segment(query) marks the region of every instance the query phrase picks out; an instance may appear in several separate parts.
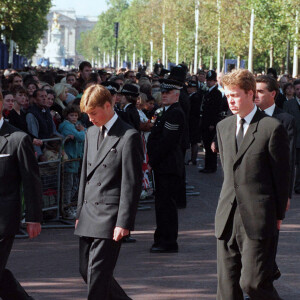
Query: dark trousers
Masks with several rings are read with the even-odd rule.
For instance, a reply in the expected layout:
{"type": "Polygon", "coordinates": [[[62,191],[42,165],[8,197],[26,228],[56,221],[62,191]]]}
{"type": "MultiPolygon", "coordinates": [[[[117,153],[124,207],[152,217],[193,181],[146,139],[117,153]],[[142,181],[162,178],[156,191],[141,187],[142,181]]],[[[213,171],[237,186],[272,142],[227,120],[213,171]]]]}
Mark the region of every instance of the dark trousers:
{"type": "Polygon", "coordinates": [[[294,189],[295,191],[300,193],[300,148],[297,148],[296,151],[296,169],[295,180],[295,184],[294,189]]]}
{"type": "Polygon", "coordinates": [[[114,278],[113,273],[117,260],[122,242],[116,242],[111,239],[99,239],[87,237],[80,237],[79,244],[79,251],[80,273],[84,280],[88,286],[88,300],[130,300],[130,299],[123,290],[114,278]]]}
{"type": "Polygon", "coordinates": [[[178,196],[178,188],[180,185],[180,180],[182,180],[182,177],[174,175],[166,174],[160,174],[154,171],[155,185],[156,189],[155,194],[155,202],[156,224],[156,228],[154,236],[154,243],[157,245],[161,245],[166,247],[171,246],[169,247],[177,246],[178,228],[178,216],[177,211],[176,200],[178,196]]]}
{"type": "Polygon", "coordinates": [[[236,207],[233,211],[226,227],[225,232],[221,239],[217,239],[217,257],[218,281],[217,300],[243,300],[243,291],[249,295],[252,300],[281,300],[273,285],[274,267],[277,243],[277,236],[272,237],[262,240],[253,240],[249,239],[245,231],[238,208],[236,207]]]}
{"type": "Polygon", "coordinates": [[[0,298],[4,300],[27,300],[32,299],[25,291],[20,284],[15,278],[11,272],[6,268],[7,261],[13,245],[14,237],[8,237],[0,239],[0,298]]]}
{"type": "Polygon", "coordinates": [[[211,147],[211,145],[213,141],[216,134],[216,130],[212,130],[211,132],[208,128],[203,132],[202,137],[202,138],[205,150],[205,169],[216,170],[217,168],[217,153],[212,152],[211,147]]]}

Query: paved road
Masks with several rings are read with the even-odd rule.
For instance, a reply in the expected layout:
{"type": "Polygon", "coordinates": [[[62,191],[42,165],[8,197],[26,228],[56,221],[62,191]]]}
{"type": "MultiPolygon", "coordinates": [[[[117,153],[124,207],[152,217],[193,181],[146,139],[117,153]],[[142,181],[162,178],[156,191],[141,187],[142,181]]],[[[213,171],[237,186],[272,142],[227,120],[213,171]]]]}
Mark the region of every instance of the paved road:
{"type": "MultiPolygon", "coordinates": [[[[213,234],[214,224],[214,214],[222,181],[222,174],[220,170],[215,174],[199,174],[196,166],[187,166],[187,178],[190,185],[195,185],[195,190],[200,192],[200,196],[188,197],[188,208],[179,211],[180,226],[179,241],[180,252],[176,254],[150,254],[149,251],[155,226],[154,209],[138,213],[136,224],[136,231],[132,234],[139,241],[135,244],[127,244],[122,247],[120,257],[116,269],[115,276],[126,291],[134,300],[204,299],[203,300],[215,299],[216,291],[216,242],[213,234]]],[[[78,268],[78,242],[71,229],[49,229],[43,231],[40,237],[32,241],[26,240],[16,240],[9,262],[9,267],[26,288],[29,293],[37,300],[86,300],[86,287],[79,275],[78,268]]],[[[295,196],[292,200],[291,208],[282,227],[278,252],[278,263],[283,276],[276,283],[276,287],[284,300],[300,299],[300,196],[295,196]]]]}

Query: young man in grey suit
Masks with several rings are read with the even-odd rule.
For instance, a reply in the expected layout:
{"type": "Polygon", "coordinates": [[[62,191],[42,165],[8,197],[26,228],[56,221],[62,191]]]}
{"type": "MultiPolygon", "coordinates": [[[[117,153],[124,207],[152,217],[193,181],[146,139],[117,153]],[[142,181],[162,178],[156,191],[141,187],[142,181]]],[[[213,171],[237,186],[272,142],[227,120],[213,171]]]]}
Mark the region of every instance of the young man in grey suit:
{"type": "Polygon", "coordinates": [[[123,122],[116,114],[113,109],[114,105],[110,92],[103,86],[93,85],[85,91],[80,104],[81,110],[88,114],[91,122],[95,125],[89,128],[86,135],[84,152],[78,199],[77,216],[75,234],[80,236],[79,246],[80,254],[80,272],[83,278],[88,285],[88,300],[109,299],[130,299],[114,279],[113,274],[121,246],[121,239],[134,229],[134,222],[142,186],[142,169],[143,151],[139,133],[129,125],[123,122]]]}
{"type": "Polygon", "coordinates": [[[224,180],[215,217],[215,232],[217,239],[218,290],[217,295],[217,300],[243,300],[243,291],[249,295],[252,300],[276,300],[281,299],[273,286],[275,258],[276,252],[278,231],[284,218],[289,192],[289,178],[290,174],[289,159],[289,142],[286,130],[278,120],[268,117],[255,106],[254,101],[256,90],[256,84],[254,76],[248,70],[238,70],[224,76],[223,82],[230,109],[234,115],[223,120],[217,126],[217,133],[220,156],[224,172],[224,180]]]}
{"type": "Polygon", "coordinates": [[[27,231],[31,239],[39,235],[41,231],[41,225],[42,213],[41,206],[42,192],[41,183],[37,161],[35,155],[31,138],[28,135],[12,126],[2,118],[3,100],[1,92],[0,94],[0,298],[4,300],[29,300],[33,298],[28,295],[10,271],[6,267],[9,255],[11,251],[15,235],[18,231],[21,217],[21,183],[23,188],[25,203],[25,220],[27,224],[27,231]]]}

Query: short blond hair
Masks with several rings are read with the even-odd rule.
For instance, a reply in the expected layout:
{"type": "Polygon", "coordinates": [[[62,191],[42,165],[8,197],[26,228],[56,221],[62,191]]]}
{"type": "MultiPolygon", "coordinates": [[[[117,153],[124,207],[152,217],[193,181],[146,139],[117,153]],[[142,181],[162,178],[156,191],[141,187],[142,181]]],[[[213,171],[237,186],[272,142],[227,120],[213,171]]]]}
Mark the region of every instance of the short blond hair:
{"type": "Polygon", "coordinates": [[[255,97],[256,91],[256,81],[254,76],[250,71],[243,69],[237,69],[239,70],[235,70],[230,73],[226,74],[222,79],[222,84],[225,88],[225,86],[231,87],[229,86],[237,86],[241,89],[245,91],[245,93],[248,93],[249,91],[253,91],[254,96],[252,97],[255,97]]]}
{"type": "Polygon", "coordinates": [[[98,84],[94,84],[87,88],[84,92],[80,102],[80,108],[82,112],[86,112],[88,110],[93,109],[97,107],[103,107],[106,102],[108,102],[112,105],[112,97],[109,91],[103,86],[98,84]]]}

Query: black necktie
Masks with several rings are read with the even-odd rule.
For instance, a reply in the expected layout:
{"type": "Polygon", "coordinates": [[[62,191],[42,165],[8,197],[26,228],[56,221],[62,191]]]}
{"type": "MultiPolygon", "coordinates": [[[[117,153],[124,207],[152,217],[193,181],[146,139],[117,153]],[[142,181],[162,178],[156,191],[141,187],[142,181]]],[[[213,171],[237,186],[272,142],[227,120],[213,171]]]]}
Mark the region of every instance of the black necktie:
{"type": "Polygon", "coordinates": [[[97,148],[98,151],[100,147],[102,142],[103,142],[105,134],[105,130],[106,130],[105,126],[103,125],[98,135],[97,148]]]}
{"type": "Polygon", "coordinates": [[[245,120],[244,119],[240,119],[239,123],[240,125],[240,126],[236,139],[237,152],[238,151],[242,143],[244,136],[244,130],[243,126],[245,122],[245,120]]]}

